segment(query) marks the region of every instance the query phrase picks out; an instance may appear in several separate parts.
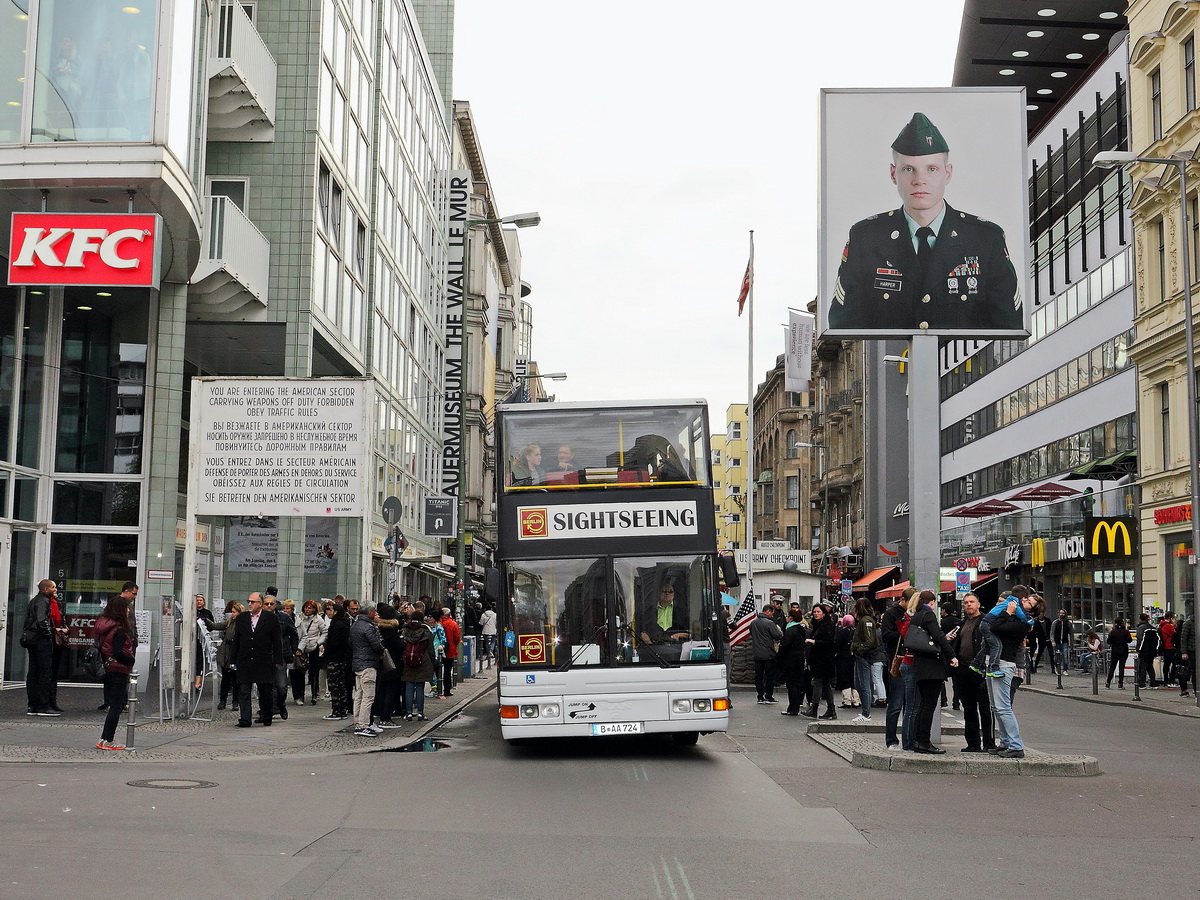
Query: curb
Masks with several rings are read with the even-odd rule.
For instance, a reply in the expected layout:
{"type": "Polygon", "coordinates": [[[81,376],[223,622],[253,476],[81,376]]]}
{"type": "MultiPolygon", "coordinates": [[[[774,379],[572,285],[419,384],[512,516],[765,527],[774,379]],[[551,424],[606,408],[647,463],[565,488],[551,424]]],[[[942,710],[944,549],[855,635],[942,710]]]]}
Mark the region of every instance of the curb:
{"type": "Polygon", "coordinates": [[[1144,699],[1139,701],[1116,699],[1104,699],[1104,695],[1067,693],[1066,689],[1060,690],[1055,687],[1048,688],[1037,685],[1022,684],[1021,690],[1049,696],[1069,699],[1092,704],[1136,709],[1185,718],[1200,718],[1200,708],[1190,705],[1185,709],[1163,708],[1144,699]]]}
{"type": "MultiPolygon", "coordinates": [[[[809,738],[858,768],[919,774],[1007,775],[1075,777],[1101,775],[1098,760],[1091,756],[1055,755],[1027,749],[1025,759],[1004,759],[985,754],[935,756],[887,749],[867,737],[882,734],[884,727],[861,725],[830,726],[823,723],[813,723],[806,732],[809,738]]],[[[943,734],[962,733],[962,727],[943,728],[943,734]]]]}

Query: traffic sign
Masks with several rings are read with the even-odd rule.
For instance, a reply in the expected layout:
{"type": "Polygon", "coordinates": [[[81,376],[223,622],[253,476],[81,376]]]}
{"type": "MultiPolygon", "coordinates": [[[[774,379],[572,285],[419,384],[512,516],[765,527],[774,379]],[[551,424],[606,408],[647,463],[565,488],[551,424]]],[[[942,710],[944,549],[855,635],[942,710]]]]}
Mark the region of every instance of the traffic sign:
{"type": "Polygon", "coordinates": [[[849,579],[845,579],[840,582],[841,594],[848,596],[852,593],[853,581],[849,579]]]}

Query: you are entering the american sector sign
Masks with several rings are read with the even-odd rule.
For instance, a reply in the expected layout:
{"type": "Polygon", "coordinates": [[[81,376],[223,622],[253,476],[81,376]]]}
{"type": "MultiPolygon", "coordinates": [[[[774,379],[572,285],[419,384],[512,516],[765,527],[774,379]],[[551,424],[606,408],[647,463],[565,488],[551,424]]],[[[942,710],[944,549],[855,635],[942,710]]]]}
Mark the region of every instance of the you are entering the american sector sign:
{"type": "Polygon", "coordinates": [[[368,383],[365,379],[302,378],[194,379],[191,428],[193,490],[197,515],[319,516],[358,517],[365,513],[370,442],[368,383]]]}

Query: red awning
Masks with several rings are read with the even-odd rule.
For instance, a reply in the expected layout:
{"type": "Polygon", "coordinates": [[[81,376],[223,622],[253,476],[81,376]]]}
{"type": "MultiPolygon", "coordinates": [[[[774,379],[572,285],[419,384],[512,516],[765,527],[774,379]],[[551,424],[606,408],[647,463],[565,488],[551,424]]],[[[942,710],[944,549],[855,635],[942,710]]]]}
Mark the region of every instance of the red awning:
{"type": "Polygon", "coordinates": [[[1076,489],[1052,482],[1048,482],[1042,485],[1025,489],[1009,497],[1008,501],[1032,501],[1043,502],[1059,500],[1080,493],[1076,489]]]}
{"type": "MultiPolygon", "coordinates": [[[[877,591],[875,595],[877,599],[889,599],[899,597],[907,587],[911,587],[908,580],[890,587],[877,591]]],[[[973,581],[971,586],[973,590],[980,586],[997,577],[998,573],[992,572],[982,575],[973,581]]],[[[940,593],[953,593],[955,589],[955,582],[943,579],[940,583],[940,593]]]]}
{"type": "Polygon", "coordinates": [[[852,592],[866,592],[876,583],[894,574],[898,576],[899,570],[899,566],[888,566],[875,569],[868,573],[864,576],[854,581],[852,588],[852,592]]]}

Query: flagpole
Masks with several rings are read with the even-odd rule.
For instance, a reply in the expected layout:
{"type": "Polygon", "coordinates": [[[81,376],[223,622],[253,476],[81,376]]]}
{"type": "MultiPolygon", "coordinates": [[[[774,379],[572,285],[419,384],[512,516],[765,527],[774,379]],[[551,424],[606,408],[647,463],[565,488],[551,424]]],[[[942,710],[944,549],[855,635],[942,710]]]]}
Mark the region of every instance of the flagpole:
{"type": "Polygon", "coordinates": [[[747,302],[748,308],[748,387],[746,450],[746,528],[747,554],[747,591],[753,594],[754,502],[755,489],[754,474],[754,427],[753,406],[755,381],[753,348],[754,344],[754,286],[753,282],[754,246],[754,231],[751,229],[749,262],[750,282],[747,302]]]}

